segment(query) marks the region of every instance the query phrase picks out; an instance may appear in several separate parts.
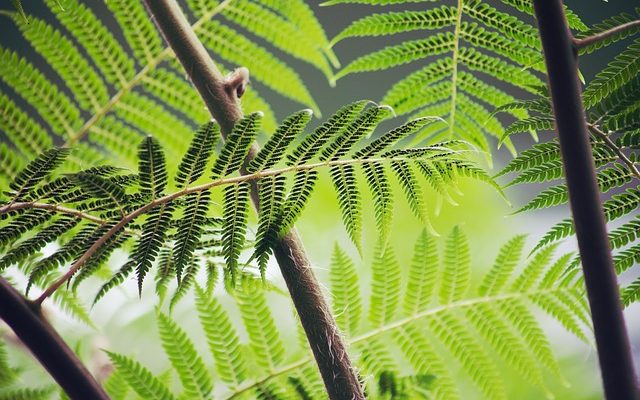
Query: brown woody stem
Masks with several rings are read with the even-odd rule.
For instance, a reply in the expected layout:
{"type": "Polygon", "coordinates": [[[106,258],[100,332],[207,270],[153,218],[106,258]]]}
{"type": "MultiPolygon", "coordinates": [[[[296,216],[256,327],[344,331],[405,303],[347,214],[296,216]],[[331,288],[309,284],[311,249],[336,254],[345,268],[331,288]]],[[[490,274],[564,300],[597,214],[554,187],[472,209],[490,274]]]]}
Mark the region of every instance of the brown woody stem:
{"type": "Polygon", "coordinates": [[[79,360],[77,356],[67,345],[54,329],[42,315],[39,306],[27,300],[3,278],[0,276],[0,316],[12,329],[21,341],[33,354],[63,389],[71,399],[78,400],[94,399],[99,400],[109,400],[108,396],[94,378],[79,360]]]}
{"type": "MultiPolygon", "coordinates": [[[[364,399],[364,395],[356,372],[352,366],[345,345],[323,296],[300,238],[294,228],[274,246],[274,252],[324,381],[329,397],[334,400],[342,399],[355,400],[364,399]]],[[[242,93],[235,87],[230,87],[229,82],[225,80],[198,39],[175,0],[144,0],[159,29],[190,77],[193,84],[200,94],[212,115],[220,124],[223,135],[227,135],[242,116],[237,96],[242,93]]],[[[257,189],[253,184],[251,196],[256,209],[259,209],[257,189]]],[[[253,159],[259,150],[258,146],[253,144],[246,161],[253,159]]]]}
{"type": "Polygon", "coordinates": [[[582,264],[585,283],[591,311],[594,331],[605,395],[608,400],[636,400],[640,398],[629,341],[623,314],[617,280],[608,239],[605,220],[596,179],[595,168],[584,109],[581,97],[581,88],[578,76],[576,49],[564,13],[562,0],[533,0],[546,63],[550,90],[571,207],[582,264]]]}

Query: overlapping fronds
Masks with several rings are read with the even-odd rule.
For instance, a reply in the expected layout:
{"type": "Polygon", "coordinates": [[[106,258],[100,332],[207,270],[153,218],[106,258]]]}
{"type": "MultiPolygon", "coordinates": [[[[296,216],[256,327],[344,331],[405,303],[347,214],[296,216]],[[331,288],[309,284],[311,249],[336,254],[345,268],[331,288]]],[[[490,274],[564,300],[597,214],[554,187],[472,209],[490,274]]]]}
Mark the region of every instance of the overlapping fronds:
{"type": "MultiPolygon", "coordinates": [[[[588,118],[588,128],[590,132],[594,161],[597,168],[597,182],[603,197],[605,218],[609,225],[609,235],[617,271],[620,274],[636,266],[640,255],[638,244],[637,210],[640,205],[640,173],[638,169],[640,134],[640,120],[638,111],[640,87],[640,39],[628,40],[628,47],[624,50],[586,85],[583,96],[588,118]]],[[[517,174],[507,185],[520,185],[526,183],[543,183],[547,185],[532,199],[519,209],[517,213],[565,205],[568,203],[568,193],[564,178],[559,144],[555,140],[544,143],[536,144],[512,160],[498,175],[517,174]]],[[[543,94],[534,99],[507,105],[498,110],[527,109],[537,115],[514,123],[507,131],[511,134],[531,130],[545,131],[553,128],[553,116],[549,98],[543,94]]],[[[572,236],[575,231],[570,217],[554,225],[540,240],[536,249],[572,236]]],[[[638,300],[638,287],[637,280],[622,290],[625,305],[638,300]]],[[[632,31],[614,36],[594,47],[585,47],[588,54],[616,41],[625,39],[632,31]]],[[[595,33],[631,17],[626,14],[605,21],[593,29],[595,33]]],[[[579,266],[577,261],[571,264],[573,268],[579,266]]]]}
{"type": "MultiPolygon", "coordinates": [[[[373,254],[372,289],[368,303],[363,297],[362,280],[345,251],[336,246],[331,264],[330,275],[334,312],[360,368],[370,398],[387,398],[390,390],[397,390],[395,398],[424,398],[459,399],[462,375],[467,376],[476,384],[478,397],[501,399],[510,395],[496,366],[499,361],[506,364],[539,391],[540,396],[551,397],[547,384],[553,379],[562,379],[547,336],[534,316],[539,309],[582,338],[590,338],[589,327],[582,323],[587,312],[581,282],[564,279],[562,273],[574,255],[568,254],[554,259],[554,247],[542,249],[529,261],[523,261],[524,236],[515,237],[500,249],[493,266],[477,283],[451,281],[450,275],[456,272],[468,277],[471,267],[464,231],[456,227],[444,241],[444,252],[438,252],[438,240],[425,230],[417,239],[413,259],[405,269],[389,245],[379,245],[373,254]],[[448,367],[451,358],[458,361],[462,370],[448,367]],[[390,354],[400,348],[400,358],[390,354]]],[[[220,399],[251,398],[326,398],[319,375],[312,363],[313,358],[306,344],[289,338],[290,328],[279,329],[275,319],[287,314],[280,311],[276,314],[267,304],[267,291],[250,284],[239,286],[232,294],[236,302],[231,304],[198,286],[196,292],[197,309],[211,355],[204,359],[204,348],[198,352],[170,318],[162,314],[158,317],[164,347],[175,349],[167,352],[171,368],[183,384],[182,396],[188,389],[182,376],[191,370],[190,387],[210,389],[213,380],[220,399]],[[213,360],[213,378],[201,376],[202,360],[207,363],[213,360]],[[240,313],[241,323],[231,316],[240,313]],[[173,354],[178,346],[181,358],[173,354]],[[173,339],[166,331],[170,325],[173,339]]],[[[153,378],[138,364],[129,359],[128,365],[118,361],[116,372],[121,368],[127,384],[133,387],[143,379],[146,388],[157,387],[158,378],[153,378]]]]}
{"type": "MultiPolygon", "coordinates": [[[[72,145],[80,142],[89,144],[93,151],[104,152],[118,159],[121,165],[134,168],[138,159],[130,146],[149,134],[155,136],[170,157],[178,157],[187,149],[193,128],[211,118],[198,94],[186,79],[181,66],[177,64],[141,3],[116,0],[95,7],[80,0],[46,0],[46,5],[55,16],[55,21],[42,20],[29,14],[35,6],[26,4],[24,17],[18,12],[2,12],[3,23],[13,24],[20,30],[24,39],[39,55],[35,58],[0,47],[0,78],[14,93],[0,93],[0,127],[10,142],[1,157],[0,182],[5,183],[15,174],[15,168],[57,143],[72,145]],[[116,26],[98,17],[101,12],[113,14],[116,26]],[[13,147],[21,152],[7,151],[13,147]]],[[[299,75],[287,63],[287,56],[292,55],[322,71],[328,78],[332,76],[331,65],[337,62],[322,28],[310,8],[303,0],[266,2],[257,0],[209,1],[192,0],[188,2],[195,31],[226,69],[242,66],[250,69],[252,80],[319,112],[316,104],[299,75]]],[[[252,87],[242,99],[245,112],[261,111],[265,114],[263,127],[268,134],[277,126],[274,115],[267,103],[252,87]]],[[[70,163],[76,171],[93,165],[90,152],[79,152],[70,163]]]]}
{"type": "MultiPolygon", "coordinates": [[[[459,178],[473,178],[497,187],[491,178],[468,158],[469,146],[460,141],[450,141],[426,147],[397,147],[397,143],[440,119],[429,117],[418,118],[380,135],[374,140],[362,144],[392,112],[388,106],[366,106],[368,102],[357,102],[341,109],[306,137],[303,131],[312,114],[307,109],[286,118],[263,148],[246,167],[245,175],[238,174],[262,121],[262,113],[252,113],[239,121],[223,145],[215,160],[211,160],[220,129],[213,121],[198,129],[180,162],[168,162],[159,141],[150,136],[143,139],[138,149],[138,173],[129,174],[123,169],[106,166],[95,167],[57,177],[56,169],[70,153],[65,149],[47,150],[17,173],[0,208],[0,215],[8,221],[0,230],[0,244],[13,246],[0,261],[0,268],[19,265],[49,243],[58,242],[62,246],[59,251],[41,260],[27,272],[33,284],[72,260],[67,278],[76,278],[71,288],[75,290],[80,282],[96,274],[115,249],[132,244],[130,258],[100,289],[96,301],[134,272],[141,292],[144,279],[155,265],[159,264],[156,280],[158,294],[164,299],[170,279],[176,277],[177,289],[171,301],[172,306],[190,289],[203,265],[224,265],[225,282],[231,286],[245,274],[244,268],[256,259],[262,276],[273,245],[299,218],[318,180],[319,169],[326,168],[333,182],[345,227],[358,250],[363,221],[361,206],[364,196],[358,183],[363,173],[375,203],[375,216],[380,233],[385,237],[393,203],[390,181],[396,177],[412,210],[426,222],[431,211],[420,190],[423,182],[432,187],[438,195],[450,200],[459,178]],[[251,184],[257,184],[260,206],[255,241],[247,240],[251,184]],[[222,210],[212,208],[212,190],[222,189],[222,210]],[[246,263],[242,257],[249,246],[255,249],[246,263]],[[178,189],[172,192],[168,188],[169,182],[175,182],[178,189]],[[210,168],[211,174],[206,178],[205,168],[210,168]]],[[[383,256],[381,266],[387,267],[383,256]]]]}
{"type": "MultiPolygon", "coordinates": [[[[514,101],[514,93],[535,92],[535,87],[543,84],[544,65],[537,31],[526,14],[534,14],[529,3],[518,1],[502,1],[506,5],[499,9],[482,0],[459,0],[456,5],[441,5],[425,0],[423,10],[375,13],[355,21],[332,39],[332,45],[349,38],[395,35],[419,31],[423,38],[405,41],[362,56],[352,61],[336,74],[336,78],[355,73],[393,68],[402,64],[415,63],[419,68],[405,76],[391,87],[380,102],[391,105],[399,115],[408,114],[412,116],[437,115],[447,122],[421,131],[419,139],[433,141],[455,137],[463,138],[490,154],[490,147],[486,137],[502,138],[505,130],[502,124],[492,113],[495,108],[514,101]],[[495,80],[503,83],[499,89],[495,84],[495,80]]],[[[353,3],[381,6],[411,3],[416,0],[337,0],[326,2],[322,5],[353,3]]],[[[574,14],[570,14],[570,25],[580,32],[588,29],[574,14]]],[[[515,110],[512,115],[519,119],[528,117],[528,110],[515,110]]],[[[510,150],[515,151],[508,138],[506,143],[510,150]]]]}

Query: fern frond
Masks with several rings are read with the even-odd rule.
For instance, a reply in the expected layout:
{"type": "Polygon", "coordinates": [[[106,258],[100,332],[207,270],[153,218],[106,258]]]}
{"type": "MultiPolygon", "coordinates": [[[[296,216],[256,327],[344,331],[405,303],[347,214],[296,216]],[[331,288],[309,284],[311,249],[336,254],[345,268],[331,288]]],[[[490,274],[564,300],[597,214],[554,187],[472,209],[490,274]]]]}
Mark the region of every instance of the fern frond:
{"type": "Polygon", "coordinates": [[[192,261],[193,253],[199,241],[202,234],[202,226],[205,220],[210,203],[210,193],[205,191],[189,195],[185,199],[186,204],[182,218],[178,223],[177,233],[175,237],[175,245],[173,250],[174,258],[173,262],[177,279],[179,284],[184,268],[188,266],[192,261]]]}
{"type": "Polygon", "coordinates": [[[134,3],[124,0],[115,0],[106,3],[107,7],[111,10],[122,29],[127,42],[132,49],[135,57],[140,64],[153,62],[163,49],[162,42],[157,31],[150,20],[142,4],[138,3],[134,3]]]}
{"type": "Polygon", "coordinates": [[[263,290],[245,290],[237,290],[236,296],[241,315],[249,338],[249,344],[254,354],[256,363],[264,370],[270,372],[274,371],[275,367],[283,361],[285,353],[285,348],[268,307],[265,295],[263,290]]]}
{"type": "Polygon", "coordinates": [[[366,101],[358,101],[342,107],[332,116],[303,140],[293,151],[287,158],[287,165],[291,166],[304,163],[312,159],[320,150],[333,134],[341,133],[364,108],[370,102],[366,101]]]}
{"type": "Polygon", "coordinates": [[[427,39],[422,39],[405,42],[399,45],[390,46],[376,52],[360,57],[349,64],[335,75],[335,80],[352,73],[360,72],[381,70],[419,60],[430,56],[437,55],[453,50],[454,46],[454,39],[451,33],[444,33],[435,35],[427,39]]]}
{"type": "Polygon", "coordinates": [[[414,255],[410,266],[408,280],[404,297],[403,306],[403,310],[406,315],[413,315],[426,308],[432,301],[435,287],[437,280],[439,262],[438,261],[438,255],[435,241],[433,237],[423,230],[417,240],[414,249],[414,255]]]}
{"type": "Polygon", "coordinates": [[[353,262],[344,252],[337,244],[335,244],[331,261],[330,278],[333,302],[332,304],[337,324],[346,335],[353,335],[358,329],[361,322],[362,312],[363,307],[361,301],[359,282],[357,271],[353,262]]]}
{"type": "Polygon", "coordinates": [[[245,117],[237,123],[235,125],[232,131],[228,136],[212,168],[213,178],[222,177],[234,172],[238,170],[247,155],[257,133],[258,132],[262,115],[260,111],[245,117]]]}
{"type": "Polygon", "coordinates": [[[135,75],[133,62],[110,32],[89,8],[75,0],[48,0],[47,5],[62,24],[84,48],[103,74],[109,83],[122,86],[135,75]]]}
{"type": "Polygon", "coordinates": [[[456,7],[442,6],[440,7],[425,11],[413,11],[395,12],[380,14],[374,14],[363,18],[354,22],[335,37],[331,43],[334,44],[346,38],[355,37],[388,35],[422,29],[436,29],[455,24],[456,18],[456,7]]]}
{"type": "Polygon", "coordinates": [[[312,114],[312,110],[303,110],[286,118],[280,125],[275,132],[256,156],[246,168],[249,173],[270,168],[281,160],[288,146],[304,129],[310,120],[312,114]]]}
{"type": "Polygon", "coordinates": [[[158,311],[158,325],[160,337],[164,350],[168,357],[174,369],[178,374],[183,388],[182,396],[192,399],[208,399],[213,389],[213,383],[210,378],[206,366],[185,331],[178,326],[176,322],[169,317],[158,311]]]}
{"type": "Polygon", "coordinates": [[[224,221],[222,237],[222,245],[224,250],[227,270],[231,275],[232,281],[235,282],[235,277],[239,256],[242,248],[247,227],[249,194],[250,187],[248,183],[240,183],[240,184],[228,186],[225,190],[224,197],[224,208],[223,213],[224,217],[224,221]]]}
{"type": "Polygon", "coordinates": [[[271,246],[277,238],[279,226],[278,225],[282,216],[282,207],[286,194],[286,178],[282,176],[263,178],[259,183],[259,202],[260,206],[258,226],[256,234],[256,242],[255,251],[252,257],[257,259],[261,274],[264,280],[264,275],[266,268],[271,246]]]}
{"type": "Polygon", "coordinates": [[[338,202],[341,210],[343,222],[348,233],[355,246],[361,251],[362,217],[362,207],[360,191],[357,186],[354,167],[350,165],[346,165],[342,166],[338,165],[331,168],[330,172],[335,189],[338,195],[338,202]]]}
{"type": "Polygon", "coordinates": [[[210,121],[199,128],[194,137],[188,149],[178,167],[178,171],[175,178],[177,184],[181,187],[187,186],[195,181],[202,175],[216,144],[220,137],[220,129],[217,123],[210,121]]]}
{"type": "Polygon", "coordinates": [[[143,280],[147,273],[151,268],[153,263],[159,252],[160,247],[164,241],[167,230],[171,221],[171,217],[173,210],[173,206],[165,204],[156,208],[150,212],[147,219],[142,226],[142,234],[131,255],[131,259],[135,262],[135,266],[138,283],[138,290],[141,295],[143,280]]]}
{"type": "Polygon", "coordinates": [[[486,274],[477,292],[482,295],[493,295],[501,291],[505,286],[519,262],[526,239],[526,235],[518,235],[512,239],[501,248],[493,266],[488,274],[486,274]]]}
{"type": "Polygon", "coordinates": [[[443,268],[441,274],[441,283],[438,296],[441,304],[448,304],[461,299],[464,295],[470,283],[470,259],[467,238],[457,225],[451,232],[446,241],[446,248],[443,260],[443,268]]]}
{"type": "Polygon", "coordinates": [[[215,21],[207,21],[199,32],[201,38],[206,46],[219,56],[237,65],[246,65],[250,67],[251,73],[258,80],[282,95],[306,105],[313,109],[314,113],[319,114],[319,108],[303,83],[298,73],[275,57],[268,51],[247,38],[242,36],[236,31],[215,21]]]}
{"type": "Polygon", "coordinates": [[[44,21],[34,18],[28,23],[14,19],[16,24],[24,36],[55,70],[62,78],[74,95],[83,109],[96,111],[100,109],[101,105],[108,101],[108,90],[103,80],[94,70],[70,40],[66,38],[63,34],[44,21]],[[50,46],[53,42],[56,46],[50,46]]]}
{"type": "Polygon", "coordinates": [[[215,362],[216,370],[223,382],[232,386],[237,386],[247,378],[248,374],[248,369],[247,362],[240,346],[240,340],[235,329],[230,320],[228,314],[214,297],[209,295],[202,289],[196,285],[196,305],[200,322],[205,333],[209,347],[211,353],[215,362]]]}
{"type": "Polygon", "coordinates": [[[627,307],[633,303],[640,301],[640,278],[638,278],[629,285],[625,287],[621,290],[621,295],[623,304],[627,307]]]}
{"type": "Polygon", "coordinates": [[[69,149],[59,148],[54,148],[44,152],[32,161],[22,170],[18,173],[9,185],[11,190],[10,194],[14,200],[18,200],[37,185],[62,163],[69,153],[69,149]]]}
{"type": "Polygon", "coordinates": [[[613,92],[621,87],[640,73],[640,39],[636,39],[632,45],[616,56],[615,60],[608,65],[604,70],[597,74],[595,79],[587,86],[583,94],[583,100],[586,107],[588,108],[605,99],[613,92]]]}
{"type": "Polygon", "coordinates": [[[296,26],[267,8],[247,0],[239,0],[229,5],[223,10],[222,15],[237,24],[268,41],[268,42],[295,57],[308,62],[319,69],[328,77],[332,76],[331,68],[326,59],[316,44],[296,26]]]}
{"type": "MultiPolygon", "coordinates": [[[[79,117],[79,111],[72,101],[63,93],[35,67],[16,53],[0,47],[0,75],[3,81],[36,109],[37,113],[41,115],[45,122],[50,125],[53,131],[60,136],[67,135],[76,128],[79,117]]],[[[3,115],[19,115],[24,114],[10,99],[2,94],[3,115]]],[[[37,126],[37,122],[25,115],[21,118],[27,121],[21,123],[37,126]]],[[[6,126],[17,125],[18,121],[10,123],[6,121],[6,126]]],[[[46,134],[37,136],[42,141],[46,134]]]]}
{"type": "Polygon", "coordinates": [[[148,196],[154,199],[162,195],[162,193],[167,185],[167,171],[164,159],[164,154],[158,142],[154,140],[152,136],[147,136],[140,145],[138,152],[138,156],[140,160],[138,168],[140,187],[140,191],[143,195],[148,196]]]}
{"type": "Polygon", "coordinates": [[[114,353],[106,351],[107,354],[118,371],[131,388],[143,398],[160,398],[170,400],[177,399],[161,381],[157,378],[148,370],[136,361],[130,358],[114,353]]]}
{"type": "Polygon", "coordinates": [[[400,302],[401,284],[401,273],[400,266],[391,247],[385,246],[379,243],[376,248],[371,266],[372,270],[371,294],[369,320],[374,327],[380,326],[393,320],[400,302]]]}

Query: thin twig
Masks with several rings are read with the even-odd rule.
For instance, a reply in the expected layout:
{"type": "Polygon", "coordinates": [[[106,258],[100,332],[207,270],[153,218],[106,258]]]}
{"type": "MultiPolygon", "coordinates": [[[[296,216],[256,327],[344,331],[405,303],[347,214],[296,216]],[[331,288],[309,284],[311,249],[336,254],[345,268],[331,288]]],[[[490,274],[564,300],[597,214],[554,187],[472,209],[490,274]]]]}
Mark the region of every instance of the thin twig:
{"type": "Polygon", "coordinates": [[[2,215],[12,211],[23,209],[42,209],[69,215],[84,219],[103,225],[107,223],[107,221],[93,215],[55,204],[42,203],[38,202],[14,202],[1,207],[0,208],[0,215],[2,215]]]}
{"type": "Polygon", "coordinates": [[[630,160],[627,156],[611,139],[606,133],[601,130],[596,126],[592,124],[588,124],[588,127],[591,131],[593,133],[604,141],[606,145],[616,153],[621,161],[626,165],[632,174],[636,176],[636,178],[640,179],[640,172],[637,168],[634,162],[630,160]]]}
{"type": "Polygon", "coordinates": [[[640,396],[627,330],[624,318],[617,279],[608,238],[604,213],[601,201],[584,107],[582,101],[574,39],[568,26],[562,0],[532,0],[538,24],[547,70],[549,87],[567,185],[570,203],[582,264],[585,285],[590,306],[605,396],[609,400],[637,400],[640,396]]]}
{"type": "Polygon", "coordinates": [[[603,41],[617,34],[640,26],[640,20],[635,20],[596,34],[584,38],[578,39],[574,38],[573,41],[574,46],[578,49],[582,49],[598,42],[603,41]]]}

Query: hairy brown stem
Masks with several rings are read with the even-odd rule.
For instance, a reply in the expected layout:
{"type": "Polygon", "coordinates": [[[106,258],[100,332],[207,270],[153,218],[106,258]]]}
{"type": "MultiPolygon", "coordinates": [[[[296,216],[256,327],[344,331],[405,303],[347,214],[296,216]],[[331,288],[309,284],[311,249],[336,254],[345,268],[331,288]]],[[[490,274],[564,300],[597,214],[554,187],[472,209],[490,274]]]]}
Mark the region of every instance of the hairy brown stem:
{"type": "MultiPolygon", "coordinates": [[[[302,243],[295,230],[293,228],[285,237],[278,241],[274,248],[275,255],[315,357],[330,398],[335,400],[339,399],[352,400],[364,399],[364,395],[356,372],[352,366],[345,345],[323,296],[302,243]]],[[[238,87],[230,87],[229,82],[225,80],[198,39],[175,0],[144,0],[157,25],[189,76],[193,84],[200,94],[212,115],[220,124],[223,135],[229,133],[242,114],[238,101],[238,87]]],[[[258,146],[254,143],[245,161],[253,159],[259,150],[258,146]]],[[[257,191],[254,184],[251,197],[257,210],[259,208],[257,191]]]]}
{"type": "Polygon", "coordinates": [[[617,34],[625,31],[630,29],[640,27],[640,20],[635,20],[618,26],[591,36],[579,39],[573,39],[574,45],[579,49],[587,47],[593,44],[604,40],[617,34]]]}
{"type": "Polygon", "coordinates": [[[594,331],[605,395],[608,400],[636,400],[640,398],[629,341],[623,314],[617,280],[608,239],[604,215],[596,179],[595,168],[584,109],[581,97],[581,88],[578,75],[576,48],[564,14],[562,0],[533,0],[547,68],[549,85],[571,207],[582,264],[585,283],[591,310],[594,331]]]}
{"type": "Polygon", "coordinates": [[[16,335],[41,363],[72,400],[80,400],[92,399],[99,400],[109,400],[108,396],[90,373],[82,364],[76,355],[67,345],[54,329],[42,315],[39,306],[27,300],[3,278],[0,276],[0,317],[12,328],[16,335]]]}

